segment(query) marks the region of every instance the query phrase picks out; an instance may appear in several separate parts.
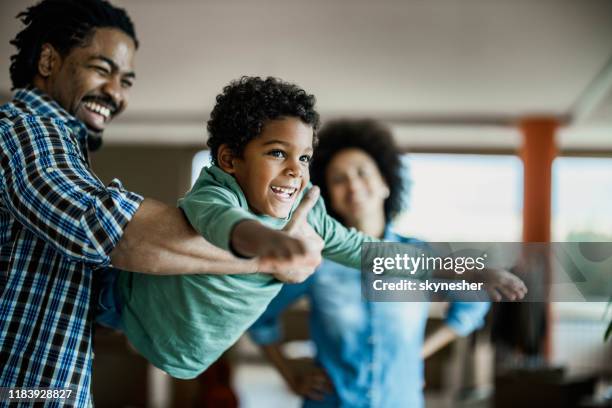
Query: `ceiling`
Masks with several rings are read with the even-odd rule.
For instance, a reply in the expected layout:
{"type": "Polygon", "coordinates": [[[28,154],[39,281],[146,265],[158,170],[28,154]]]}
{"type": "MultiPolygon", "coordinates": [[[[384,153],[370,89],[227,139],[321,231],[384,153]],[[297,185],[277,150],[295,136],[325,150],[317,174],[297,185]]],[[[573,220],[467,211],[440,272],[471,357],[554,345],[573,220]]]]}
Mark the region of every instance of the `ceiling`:
{"type": "MultiPolygon", "coordinates": [[[[401,143],[407,146],[478,146],[517,147],[521,140],[513,123],[526,116],[547,115],[558,117],[566,124],[559,137],[562,147],[570,149],[612,149],[612,0],[448,0],[374,1],[352,0],[184,1],[117,0],[113,2],[126,8],[134,21],[141,44],[136,60],[137,80],[127,113],[108,129],[107,139],[111,142],[204,143],[204,123],[214,103],[214,97],[229,81],[242,75],[273,75],[297,83],[315,95],[324,119],[342,116],[372,116],[390,123],[401,143]]],[[[6,96],[9,89],[8,58],[14,52],[8,41],[20,28],[13,16],[31,2],[20,0],[1,0],[0,56],[4,62],[0,74],[0,90],[6,96]]]]}

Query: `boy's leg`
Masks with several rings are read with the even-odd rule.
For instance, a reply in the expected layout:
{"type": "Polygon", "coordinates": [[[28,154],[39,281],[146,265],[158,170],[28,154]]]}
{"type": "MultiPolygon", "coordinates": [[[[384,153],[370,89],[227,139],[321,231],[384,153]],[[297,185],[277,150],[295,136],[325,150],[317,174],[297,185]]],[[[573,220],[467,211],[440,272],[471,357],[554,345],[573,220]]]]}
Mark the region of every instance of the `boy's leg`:
{"type": "Polygon", "coordinates": [[[98,274],[95,278],[95,286],[97,290],[94,291],[95,307],[95,321],[102,325],[117,330],[124,331],[121,318],[121,310],[122,306],[117,286],[118,278],[120,271],[114,268],[108,268],[93,273],[98,274]]]}

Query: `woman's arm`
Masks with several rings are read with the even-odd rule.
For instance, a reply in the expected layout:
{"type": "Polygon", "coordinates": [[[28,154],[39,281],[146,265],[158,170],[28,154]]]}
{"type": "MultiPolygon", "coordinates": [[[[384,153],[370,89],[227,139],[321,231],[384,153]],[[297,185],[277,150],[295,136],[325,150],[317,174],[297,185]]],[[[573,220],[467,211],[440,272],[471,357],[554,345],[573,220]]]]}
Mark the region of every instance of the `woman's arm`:
{"type": "Polygon", "coordinates": [[[460,336],[447,324],[445,324],[438,328],[432,333],[426,337],[423,345],[422,352],[422,358],[426,359],[440,350],[460,336]]]}

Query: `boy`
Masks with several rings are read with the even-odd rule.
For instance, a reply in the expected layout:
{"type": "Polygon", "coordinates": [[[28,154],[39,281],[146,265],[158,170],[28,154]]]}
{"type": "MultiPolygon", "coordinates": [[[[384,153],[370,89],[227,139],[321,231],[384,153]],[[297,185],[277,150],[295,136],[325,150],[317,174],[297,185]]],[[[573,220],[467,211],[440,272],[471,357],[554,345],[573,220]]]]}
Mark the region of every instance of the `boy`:
{"type": "MultiPolygon", "coordinates": [[[[193,188],[179,203],[192,226],[212,243],[243,257],[266,257],[287,258],[303,252],[305,243],[280,230],[287,223],[309,184],[309,167],[319,116],[314,108],[315,98],[296,86],[273,78],[244,77],[224,88],[208,121],[209,139],[213,166],[203,169],[193,188]]],[[[151,276],[120,272],[117,280],[119,301],[122,306],[121,326],[136,349],[155,365],[177,378],[191,378],[197,376],[221,355],[251,325],[281,288],[281,283],[269,275],[258,274],[166,276],[151,276]]],[[[326,214],[323,203],[320,199],[308,215],[308,222],[324,242],[323,256],[353,268],[360,268],[360,247],[368,238],[354,230],[348,230],[326,214]]]]}
{"type": "MultiPolygon", "coordinates": [[[[305,252],[305,243],[280,230],[288,223],[296,206],[309,186],[309,166],[320,118],[314,107],[315,98],[296,86],[274,78],[244,77],[227,85],[218,97],[207,126],[213,166],[203,169],[193,188],[179,203],[192,226],[210,242],[243,257],[290,259],[305,252]]],[[[115,297],[115,308],[121,310],[120,322],[106,320],[106,324],[122,329],[135,348],[154,365],[176,378],[193,378],[202,372],[239,338],[262,313],[281,288],[281,283],[269,274],[154,276],[119,271],[114,292],[103,293],[102,298],[115,297]]],[[[346,228],[327,214],[321,198],[308,214],[307,221],[324,242],[323,257],[349,267],[360,269],[361,244],[372,239],[355,230],[346,228]]]]}

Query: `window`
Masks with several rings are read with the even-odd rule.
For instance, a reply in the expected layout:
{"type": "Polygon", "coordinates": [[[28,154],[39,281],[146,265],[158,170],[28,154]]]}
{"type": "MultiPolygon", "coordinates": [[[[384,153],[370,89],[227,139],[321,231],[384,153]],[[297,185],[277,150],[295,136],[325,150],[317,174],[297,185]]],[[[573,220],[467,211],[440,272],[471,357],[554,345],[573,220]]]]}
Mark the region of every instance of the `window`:
{"type": "Polygon", "coordinates": [[[395,229],[401,234],[431,241],[520,241],[522,228],[522,163],[517,156],[452,154],[411,154],[405,156],[410,182],[408,210],[395,221],[395,229]]]}
{"type": "Polygon", "coordinates": [[[552,233],[553,241],[612,241],[612,158],[591,158],[561,157],[553,162],[552,223],[552,233]]]}
{"type": "Polygon", "coordinates": [[[202,150],[195,154],[192,163],[191,186],[195,183],[203,167],[208,167],[211,165],[210,154],[210,150],[202,150]]]}

